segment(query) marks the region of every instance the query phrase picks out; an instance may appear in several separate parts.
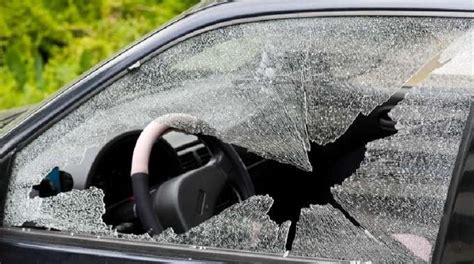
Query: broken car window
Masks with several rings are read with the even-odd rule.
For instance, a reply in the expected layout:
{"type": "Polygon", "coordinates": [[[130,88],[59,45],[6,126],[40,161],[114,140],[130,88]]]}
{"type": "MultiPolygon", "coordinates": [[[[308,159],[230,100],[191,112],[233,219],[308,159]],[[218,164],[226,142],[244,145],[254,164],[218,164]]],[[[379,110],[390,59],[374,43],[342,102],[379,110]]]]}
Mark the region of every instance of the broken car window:
{"type": "Polygon", "coordinates": [[[244,201],[228,208],[218,215],[195,227],[183,234],[176,235],[172,229],[166,230],[154,239],[159,242],[183,244],[198,246],[213,247],[221,247],[251,251],[280,253],[285,251],[286,239],[289,231],[290,221],[285,222],[280,226],[273,222],[267,214],[273,204],[273,200],[268,196],[254,196],[244,201]]]}
{"type": "MultiPolygon", "coordinates": [[[[436,58],[438,67],[408,89],[404,99],[389,113],[397,123],[398,134],[368,143],[366,157],[356,172],[340,186],[334,188],[333,193],[342,206],[362,225],[377,236],[390,236],[404,245],[423,260],[428,261],[436,241],[447,193],[464,127],[471,107],[474,81],[473,68],[473,31],[471,30],[455,42],[436,58]],[[463,66],[468,68],[456,72],[463,66]]],[[[421,70],[418,74],[424,74],[421,70]]]]}
{"type": "MultiPolygon", "coordinates": [[[[175,113],[193,116],[197,121],[192,126],[178,123],[169,124],[186,132],[215,136],[223,141],[254,154],[266,164],[280,164],[308,173],[321,165],[311,159],[314,148],[333,144],[343,137],[358,118],[368,117],[373,111],[401,92],[405,95],[390,112],[389,116],[397,122],[395,135],[368,142],[364,158],[358,169],[340,185],[330,184],[336,207],[326,202],[301,209],[300,220],[274,222],[267,214],[272,207],[272,198],[265,196],[256,196],[230,207],[183,234],[175,234],[170,228],[152,239],[158,242],[188,244],[254,251],[282,253],[291,248],[292,255],[355,260],[429,260],[436,237],[445,199],[462,134],[471,103],[472,72],[462,73],[452,69],[460,61],[472,67],[472,42],[467,41],[472,23],[470,19],[419,17],[339,17],[286,19],[242,24],[223,27],[189,38],[164,51],[125,75],[62,119],[16,154],[3,223],[7,226],[33,225],[67,231],[115,235],[117,229],[102,222],[104,210],[103,196],[110,197],[110,190],[93,187],[90,183],[100,151],[117,137],[144,128],[151,120],[175,113]],[[55,167],[70,174],[74,180],[74,190],[45,198],[29,196],[33,188],[55,167]],[[413,249],[410,242],[417,241],[430,248],[413,249]],[[291,225],[295,228],[294,240],[286,238],[291,225]],[[465,52],[470,49],[471,60],[463,60],[465,52]],[[429,65],[438,58],[440,66],[434,68],[429,65]]],[[[246,166],[255,185],[261,180],[251,171],[252,166],[246,166]]],[[[298,177],[287,175],[287,181],[298,181],[298,177]]],[[[266,194],[264,190],[256,189],[256,194],[266,194]]],[[[141,240],[147,236],[130,236],[141,240]]],[[[315,172],[310,177],[322,177],[315,172]]]]}

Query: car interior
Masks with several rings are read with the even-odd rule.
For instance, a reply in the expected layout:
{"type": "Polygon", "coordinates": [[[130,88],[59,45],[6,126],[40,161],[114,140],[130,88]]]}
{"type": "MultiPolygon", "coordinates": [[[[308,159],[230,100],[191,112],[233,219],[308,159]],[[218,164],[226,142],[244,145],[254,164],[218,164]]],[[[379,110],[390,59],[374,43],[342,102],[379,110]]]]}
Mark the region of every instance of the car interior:
{"type": "MultiPolygon", "coordinates": [[[[366,144],[371,141],[396,134],[395,123],[387,113],[403,98],[407,88],[403,88],[386,102],[376,108],[367,116],[360,114],[344,134],[334,142],[323,146],[311,142],[309,157],[314,170],[310,172],[299,169],[294,166],[263,158],[239,146],[226,144],[213,137],[201,135],[194,135],[175,130],[170,131],[154,142],[149,158],[147,182],[146,186],[151,200],[155,199],[150,214],[156,214],[161,226],[159,231],[171,227],[176,233],[182,233],[252,195],[268,195],[274,199],[274,203],[269,213],[270,218],[278,224],[288,220],[292,222],[287,242],[287,250],[291,249],[301,208],[308,207],[312,204],[330,204],[340,210],[353,224],[360,225],[334,200],[330,191],[331,186],[340,184],[358,168],[364,157],[366,144]],[[224,174],[234,174],[220,184],[216,183],[222,175],[196,175],[196,172],[211,163],[220,155],[216,160],[229,159],[231,164],[241,163],[243,172],[233,173],[236,168],[228,164],[224,165],[224,174]],[[231,149],[223,154],[215,149],[231,149]],[[239,158],[234,161],[228,157],[234,155],[239,158]],[[207,211],[201,206],[211,204],[207,211]],[[242,182],[238,177],[250,179],[242,182]]],[[[135,145],[142,131],[136,129],[111,139],[97,154],[88,173],[85,188],[94,186],[104,190],[106,211],[103,217],[105,223],[112,226],[120,233],[141,234],[148,232],[149,227],[144,226],[142,218],[137,212],[137,197],[134,193],[131,172],[135,145]]],[[[42,198],[72,189],[70,175],[56,168],[48,175],[50,184],[45,183],[48,179],[33,188],[42,198]],[[57,175],[58,180],[66,189],[54,191],[54,180],[51,175],[57,175]]]]}

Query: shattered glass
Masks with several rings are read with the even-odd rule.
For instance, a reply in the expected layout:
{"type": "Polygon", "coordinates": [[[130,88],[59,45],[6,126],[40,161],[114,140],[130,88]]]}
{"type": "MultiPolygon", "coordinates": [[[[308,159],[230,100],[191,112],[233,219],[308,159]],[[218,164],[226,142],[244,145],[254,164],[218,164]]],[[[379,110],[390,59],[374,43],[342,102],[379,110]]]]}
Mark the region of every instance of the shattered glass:
{"type": "MultiPolygon", "coordinates": [[[[391,111],[391,117],[398,122],[397,128],[399,132],[393,136],[368,143],[366,156],[359,169],[340,186],[334,187],[332,191],[337,201],[359,222],[377,237],[385,237],[398,234],[412,234],[417,236],[421,239],[427,239],[433,247],[436,239],[448,189],[462,134],[471,103],[470,94],[461,94],[457,91],[450,91],[446,88],[418,87],[410,90],[403,101],[391,111]]],[[[423,255],[421,259],[428,260],[429,256],[423,255]]]]}
{"type": "Polygon", "coordinates": [[[195,227],[182,234],[175,234],[171,228],[166,230],[158,236],[154,237],[155,241],[168,243],[192,245],[196,246],[215,247],[253,251],[264,252],[281,253],[285,251],[286,240],[289,230],[291,222],[287,221],[280,226],[271,220],[267,213],[270,209],[273,203],[273,199],[268,196],[253,196],[242,202],[234,205],[226,209],[218,215],[195,227]]]}
{"type": "Polygon", "coordinates": [[[311,205],[310,208],[303,208],[297,226],[295,238],[292,245],[291,255],[335,258],[345,260],[372,261],[381,262],[394,262],[407,263],[412,259],[409,253],[395,245],[387,245],[385,240],[378,240],[366,230],[353,224],[349,220],[342,212],[330,205],[311,205]]]}
{"type": "MultiPolygon", "coordinates": [[[[471,20],[455,18],[405,17],[332,17],[288,19],[235,25],[206,32],[178,44],[149,60],[119,79],[51,127],[16,155],[5,211],[4,225],[17,226],[29,221],[56,229],[89,232],[107,230],[101,219],[103,203],[97,190],[74,191],[49,198],[28,198],[29,191],[54,167],[65,168],[75,178],[75,188],[83,189],[89,172],[89,150],[101,148],[113,138],[131,130],[141,129],[153,120],[171,113],[181,113],[195,118],[193,125],[172,124],[186,131],[216,136],[225,142],[241,146],[266,158],[289,164],[308,171],[312,169],[308,156],[311,141],[323,145],[334,141],[343,134],[359,114],[367,114],[386,101],[397,91],[427,62],[444,50],[471,27],[471,20]],[[92,204],[94,209],[86,215],[72,210],[64,212],[65,208],[75,207],[75,196],[84,204],[76,204],[78,210],[86,209],[85,204],[92,204]],[[84,168],[72,172],[68,168],[84,168]]],[[[373,142],[367,146],[367,157],[355,175],[333,190],[335,197],[363,226],[359,228],[350,225],[334,208],[314,206],[303,210],[302,219],[318,221],[343,243],[353,244],[358,240],[381,251],[401,259],[411,254],[396,242],[385,242],[394,233],[415,233],[434,241],[437,231],[433,229],[438,221],[445,194],[467,112],[468,97],[453,89],[426,89],[426,85],[412,89],[406,99],[391,114],[398,122],[399,133],[393,137],[373,142]],[[346,233],[338,235],[331,222],[341,223],[346,233]],[[421,206],[430,212],[416,213],[421,206]],[[449,115],[440,115],[440,108],[448,111],[449,115]],[[361,228],[368,228],[372,238],[361,228]]],[[[259,197],[237,206],[179,236],[168,230],[156,239],[162,242],[189,243],[249,250],[261,249],[272,252],[285,246],[288,223],[279,226],[268,219],[266,213],[271,205],[270,198],[259,197]],[[235,239],[229,241],[224,235],[231,231],[235,239]],[[235,226],[232,218],[241,220],[235,226]]],[[[339,243],[317,230],[307,231],[322,238],[320,243],[305,245],[304,239],[297,237],[298,246],[294,251],[306,256],[355,257],[368,258],[372,249],[359,247],[358,255],[343,254],[330,246],[339,243]]],[[[299,223],[299,230],[311,230],[299,223]]]]}
{"type": "Polygon", "coordinates": [[[473,56],[473,30],[460,39],[465,42],[461,51],[452,58],[443,58],[447,54],[441,54],[438,65],[425,80],[420,79],[415,87],[410,87],[404,99],[388,114],[396,121],[398,133],[390,137],[368,143],[366,156],[359,169],[340,186],[334,187],[332,191],[337,201],[363,226],[377,237],[390,237],[404,245],[422,260],[429,261],[436,240],[439,226],[442,216],[447,193],[463,132],[472,103],[474,75],[468,71],[474,67],[473,56]],[[467,75],[449,68],[460,66],[447,61],[469,60],[467,75]],[[420,244],[427,245],[420,248],[420,244]],[[469,52],[470,56],[464,57],[469,52]]]}
{"type": "MultiPolygon", "coordinates": [[[[105,212],[105,206],[103,202],[104,195],[103,191],[94,187],[84,190],[73,190],[69,192],[61,193],[56,196],[45,198],[36,197],[28,200],[21,205],[25,207],[15,211],[11,214],[7,214],[5,220],[17,226],[21,226],[25,222],[39,226],[64,231],[92,233],[105,232],[110,230],[102,220],[102,216],[105,212]]],[[[9,202],[15,201],[15,199],[9,199],[9,202]]],[[[21,199],[21,197],[17,197],[16,199],[21,199]]]]}
{"type": "Polygon", "coordinates": [[[405,21],[401,23],[385,18],[372,18],[373,25],[356,25],[348,26],[348,21],[339,21],[346,24],[327,23],[312,34],[308,34],[308,50],[303,59],[303,68],[301,73],[303,77],[306,96],[306,123],[310,139],[318,144],[323,145],[332,142],[341,136],[353,122],[359,113],[367,115],[377,106],[382,104],[401,87],[406,80],[411,76],[427,61],[438,52],[444,49],[455,38],[463,34],[470,23],[453,23],[448,25],[443,20],[435,19],[405,21]],[[324,43],[338,43],[337,49],[324,43]],[[415,22],[408,29],[406,23],[415,22]],[[357,50],[357,52],[346,52],[351,50],[357,50]],[[344,40],[337,42],[343,36],[344,40]]]}

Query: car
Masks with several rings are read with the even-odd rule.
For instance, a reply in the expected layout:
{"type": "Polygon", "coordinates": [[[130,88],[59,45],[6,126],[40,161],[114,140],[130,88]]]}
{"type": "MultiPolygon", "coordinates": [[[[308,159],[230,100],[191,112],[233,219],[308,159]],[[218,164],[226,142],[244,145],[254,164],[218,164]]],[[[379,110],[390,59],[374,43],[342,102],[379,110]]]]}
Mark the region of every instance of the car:
{"type": "Polygon", "coordinates": [[[1,114],[0,163],[0,263],[51,263],[232,262],[293,263],[322,262],[430,262],[435,263],[470,262],[474,261],[474,186],[472,164],[474,152],[472,96],[474,92],[473,26],[474,8],[470,0],[431,3],[398,0],[377,2],[329,1],[266,1],[206,1],[96,67],[43,103],[29,108],[1,114]]]}

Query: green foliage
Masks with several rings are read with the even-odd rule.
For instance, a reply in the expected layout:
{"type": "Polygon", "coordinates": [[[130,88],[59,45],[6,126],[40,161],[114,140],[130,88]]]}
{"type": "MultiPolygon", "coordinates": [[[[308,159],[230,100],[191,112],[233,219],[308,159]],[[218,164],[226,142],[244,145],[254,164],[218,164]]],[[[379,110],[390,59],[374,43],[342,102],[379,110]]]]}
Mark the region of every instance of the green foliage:
{"type": "Polygon", "coordinates": [[[49,0],[10,0],[0,2],[0,108],[10,108],[39,102],[85,71],[114,53],[198,2],[198,0],[49,0]]]}

